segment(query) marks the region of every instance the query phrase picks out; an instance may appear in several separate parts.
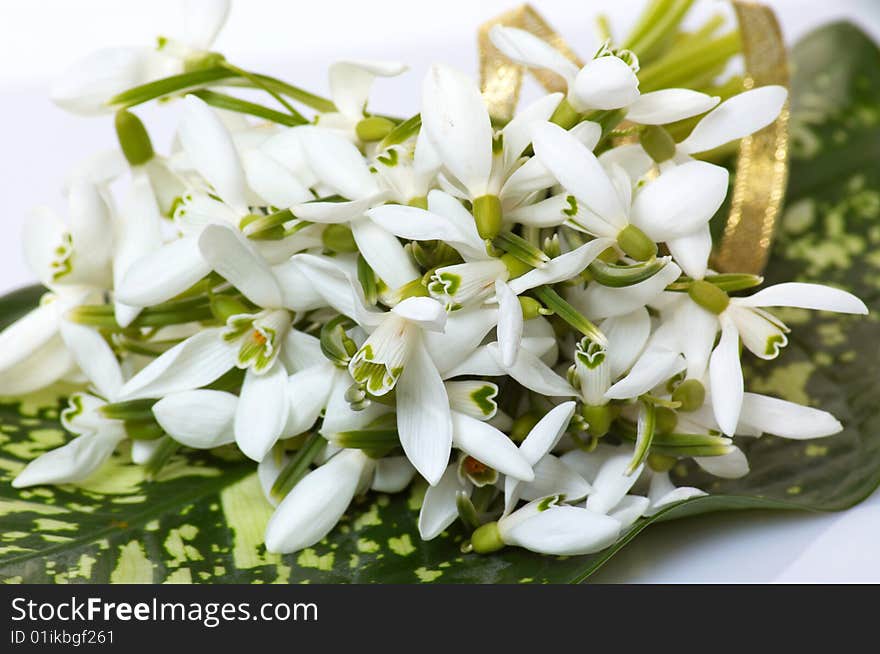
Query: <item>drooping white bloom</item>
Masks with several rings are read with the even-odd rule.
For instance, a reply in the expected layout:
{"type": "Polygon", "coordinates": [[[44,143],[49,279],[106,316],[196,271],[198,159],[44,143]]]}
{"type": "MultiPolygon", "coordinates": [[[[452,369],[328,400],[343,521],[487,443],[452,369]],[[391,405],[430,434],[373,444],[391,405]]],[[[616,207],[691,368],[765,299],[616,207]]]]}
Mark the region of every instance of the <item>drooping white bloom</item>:
{"type": "Polygon", "coordinates": [[[160,38],[159,48],[139,47],[115,47],[98,50],[73,64],[52,88],[51,98],[60,107],[70,112],[85,115],[108,113],[114,109],[107,102],[117,94],[156,79],[184,72],[188,62],[195,62],[206,54],[225,22],[230,8],[230,0],[186,0],[183,4],[182,34],[179,39],[160,38]]]}
{"type": "Polygon", "coordinates": [[[558,74],[566,81],[568,90],[567,99],[576,112],[583,113],[590,110],[610,110],[625,109],[628,121],[648,125],[660,125],[674,122],[704,113],[717,105],[719,98],[688,89],[676,88],[640,94],[636,74],[639,64],[631,52],[623,54],[630,60],[626,61],[603,46],[596,55],[580,69],[564,55],[538,37],[521,29],[499,25],[492,28],[489,35],[494,45],[512,60],[526,66],[548,69],[558,74]]]}

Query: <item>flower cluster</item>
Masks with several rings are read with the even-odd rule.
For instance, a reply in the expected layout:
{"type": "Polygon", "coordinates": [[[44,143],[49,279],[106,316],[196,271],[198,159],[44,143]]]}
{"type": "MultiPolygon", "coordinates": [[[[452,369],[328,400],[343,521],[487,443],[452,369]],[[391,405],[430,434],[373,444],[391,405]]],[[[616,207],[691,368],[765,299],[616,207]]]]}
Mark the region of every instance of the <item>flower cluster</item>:
{"type": "Polygon", "coordinates": [[[74,439],[30,463],[13,482],[16,487],[79,482],[93,473],[127,440],[132,458],[154,476],[179,448],[209,449],[233,444],[255,464],[267,498],[277,507],[264,535],[269,551],[293,552],[324,539],[359,492],[402,492],[419,476],[428,482],[419,518],[421,536],[431,540],[460,519],[477,553],[511,545],[562,556],[606,548],[636,519],[704,491],[672,485],[668,471],[685,458],[720,478],[740,477],[750,469],[737,441],[766,433],[797,439],[824,437],[842,429],[829,413],[744,390],[740,346],[758,358],[773,359],[787,343],[788,328],[767,309],[780,306],[866,314],[865,304],[845,291],[806,283],[783,283],[747,294],[762,278],[710,270],[710,221],[726,199],[729,171],[700,157],[774,121],[786,100],[786,89],[771,85],[721,97],[682,87],[640,92],[637,56],[606,44],[580,69],[541,39],[518,29],[496,26],[490,36],[504,55],[525,66],[549,69],[564,78],[568,92],[542,96],[505,123],[493,122],[475,79],[446,65],[432,65],[423,83],[421,113],[405,120],[369,113],[367,96],[375,79],[403,74],[406,66],[384,62],[339,61],[329,69],[329,101],[270,77],[242,71],[209,49],[229,10],[226,2],[189,3],[184,39],[160,39],[160,47],[104,50],[75,65],[53,95],[59,105],[78,114],[115,114],[120,150],[90,158],[67,180],[68,220],[40,208],[29,217],[24,234],[27,260],[49,292],[38,307],[0,334],[0,394],[24,394],[66,379],[80,384],[61,420],[74,439]],[[176,138],[167,155],[157,153],[133,107],[158,97],[181,112],[176,138]],[[249,87],[280,102],[277,110],[212,89],[249,87]],[[683,139],[665,126],[692,120],[683,139]],[[316,110],[307,119],[291,103],[316,110]]]}

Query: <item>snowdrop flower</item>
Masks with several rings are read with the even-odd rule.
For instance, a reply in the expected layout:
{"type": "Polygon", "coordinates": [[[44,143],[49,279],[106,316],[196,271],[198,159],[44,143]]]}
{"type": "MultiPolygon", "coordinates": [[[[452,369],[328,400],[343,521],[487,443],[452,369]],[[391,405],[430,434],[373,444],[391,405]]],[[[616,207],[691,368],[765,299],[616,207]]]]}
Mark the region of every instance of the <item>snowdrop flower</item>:
{"type": "Polygon", "coordinates": [[[549,94],[521,112],[495,135],[492,128],[488,112],[479,90],[473,80],[450,67],[435,65],[430,70],[424,82],[422,118],[423,127],[440,161],[450,176],[448,190],[472,202],[474,219],[481,238],[493,238],[500,231],[503,219],[502,205],[499,196],[507,180],[523,162],[522,155],[531,140],[531,125],[547,120],[561,99],[559,94],[549,94]]]}
{"type": "Polygon", "coordinates": [[[68,408],[61,412],[61,422],[65,429],[77,436],[69,443],[44,454],[29,463],[13,482],[13,487],[22,488],[35,485],[72,483],[86,479],[98,469],[110,456],[118,444],[128,436],[123,421],[107,418],[101,409],[118,398],[123,382],[123,375],[114,353],[102,336],[95,329],[66,322],[60,328],[65,344],[79,367],[90,381],[96,394],[75,392],[70,398],[68,408]]]}
{"type": "Polygon", "coordinates": [[[535,552],[562,556],[587,554],[601,550],[615,542],[620,534],[621,523],[614,518],[583,508],[562,504],[565,498],[559,494],[536,500],[497,521],[484,524],[472,534],[471,541],[474,552],[489,553],[510,545],[521,547],[535,552]]]}
{"type": "Polygon", "coordinates": [[[397,427],[401,444],[411,463],[429,483],[436,484],[445,470],[452,444],[453,424],[447,392],[437,368],[423,343],[423,331],[443,331],[446,321],[446,314],[442,306],[431,298],[415,297],[405,299],[385,314],[371,314],[369,318],[372,331],[349,363],[349,370],[355,381],[371,394],[381,396],[396,388],[397,427]]]}
{"type": "Polygon", "coordinates": [[[510,59],[522,65],[547,69],[560,75],[567,82],[569,110],[581,115],[590,110],[625,110],[627,121],[648,125],[660,125],[674,122],[704,113],[718,104],[719,98],[687,89],[666,89],[644,94],[638,92],[638,62],[633,53],[625,50],[615,54],[606,44],[580,69],[564,55],[535,35],[520,29],[498,25],[492,28],[489,35],[494,45],[510,59]]]}
{"type": "Polygon", "coordinates": [[[689,325],[691,337],[703,346],[703,351],[695,355],[701,360],[709,359],[709,377],[714,413],[721,430],[728,435],[735,433],[743,403],[743,379],[739,353],[739,343],[761,359],[774,359],[788,342],[786,334],[790,329],[763,308],[779,306],[866,315],[868,311],[863,302],[848,292],[822,285],[799,283],[783,283],[767,287],[748,297],[730,297],[722,290],[708,282],[700,280],[692,283],[688,292],[689,298],[708,314],[707,319],[689,325]],[[721,339],[709,358],[707,350],[712,347],[714,336],[720,327],[721,339]]]}
{"type": "Polygon", "coordinates": [[[112,112],[113,108],[107,104],[111,98],[124,91],[159,78],[184,72],[188,68],[204,65],[203,61],[210,55],[209,49],[225,22],[230,8],[230,0],[187,0],[183,5],[183,30],[180,40],[160,38],[158,48],[138,47],[118,47],[101,49],[74,63],[52,88],[51,98],[58,106],[70,112],[83,115],[93,115],[112,112]]]}
{"type": "Polygon", "coordinates": [[[112,287],[111,266],[113,239],[107,236],[113,232],[113,214],[96,185],[78,181],[72,185],[68,193],[69,223],[63,223],[51,209],[45,207],[35,208],[24,227],[24,255],[29,268],[50,291],[41,301],[40,306],[0,332],[0,392],[7,394],[25,394],[52,384],[76,369],[61,337],[60,328],[68,311],[99,296],[103,291],[112,287]]]}
{"type": "Polygon", "coordinates": [[[534,143],[536,155],[570,194],[576,204],[581,228],[589,234],[615,239],[620,250],[637,260],[647,260],[656,254],[656,243],[665,242],[678,262],[682,250],[691,246],[695,237],[709,237],[707,223],[724,201],[727,190],[728,172],[723,168],[702,162],[692,162],[669,170],[642,188],[632,198],[632,184],[623,169],[616,167],[609,176],[593,153],[560,127],[546,122],[534,128],[534,143]]]}
{"type": "Polygon", "coordinates": [[[395,77],[405,72],[409,68],[402,63],[377,61],[337,61],[329,67],[330,98],[338,111],[319,114],[315,122],[321,127],[336,130],[351,140],[368,142],[377,141],[387,135],[393,127],[393,123],[388,119],[378,116],[369,116],[365,113],[371,89],[376,77],[395,77]]]}

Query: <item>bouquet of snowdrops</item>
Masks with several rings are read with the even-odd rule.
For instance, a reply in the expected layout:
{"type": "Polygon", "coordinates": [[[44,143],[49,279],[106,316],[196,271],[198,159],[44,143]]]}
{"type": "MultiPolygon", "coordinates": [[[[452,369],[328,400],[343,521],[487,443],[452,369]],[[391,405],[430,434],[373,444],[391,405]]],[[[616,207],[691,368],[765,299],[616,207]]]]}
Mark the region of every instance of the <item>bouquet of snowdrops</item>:
{"type": "Polygon", "coordinates": [[[750,467],[736,440],[765,434],[806,440],[835,434],[842,425],[827,412],[745,390],[740,357],[776,358],[787,343],[788,328],[768,309],[776,306],[867,314],[865,305],[850,293],[817,284],[787,283],[761,288],[760,276],[712,271],[710,221],[726,200],[729,172],[705,156],[774,122],[787,100],[786,88],[662,88],[640,93],[639,57],[607,40],[582,68],[530,32],[498,25],[490,31],[493,44],[514,63],[559,74],[567,87],[522,107],[510,121],[494,121],[472,76],[437,63],[423,81],[420,114],[402,119],[369,113],[368,96],[374,80],[405,73],[406,65],[345,60],[330,66],[330,100],[233,65],[209,47],[228,14],[228,2],[187,3],[184,39],[160,39],[158,47],[104,50],[75,65],[53,92],[55,103],[77,114],[114,114],[120,149],[91,157],[70,176],[68,220],[37,208],[24,228],[27,260],[49,291],[40,306],[0,334],[0,393],[25,394],[64,379],[82,384],[61,417],[70,442],[33,460],[14,480],[15,487],[78,482],[93,474],[122,443],[131,441],[131,456],[154,476],[178,449],[234,446],[255,463],[267,499],[277,506],[264,537],[268,551],[294,552],[324,539],[360,492],[403,492],[418,476],[429,483],[419,514],[420,537],[432,540],[458,520],[470,535],[466,547],[484,554],[509,544],[552,555],[584,554],[610,546],[635,520],[704,491],[673,485],[668,472],[683,458],[724,479],[744,476],[750,467]],[[155,152],[147,130],[132,109],[148,101],[173,99],[182,115],[173,148],[165,155],[155,152]],[[244,87],[263,94],[273,107],[226,93],[244,87]]]}

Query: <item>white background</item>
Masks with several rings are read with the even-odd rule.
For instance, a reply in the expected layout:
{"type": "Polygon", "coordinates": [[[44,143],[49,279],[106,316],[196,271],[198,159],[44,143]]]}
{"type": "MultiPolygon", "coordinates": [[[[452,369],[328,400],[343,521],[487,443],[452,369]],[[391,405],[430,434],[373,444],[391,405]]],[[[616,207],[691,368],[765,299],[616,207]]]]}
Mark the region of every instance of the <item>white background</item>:
{"type": "MultiPolygon", "coordinates": [[[[19,234],[29,209],[38,203],[64,210],[59,188],[68,168],[91,152],[115,144],[111,118],[86,119],[64,114],[46,99],[50,83],[72,61],[94,49],[111,45],[152,44],[157,35],[175,36],[179,28],[178,12],[173,0],[141,2],[113,0],[0,0],[0,294],[33,281],[20,254],[19,234]]],[[[407,75],[377,84],[371,108],[406,116],[417,111],[419,83],[429,63],[440,60],[476,74],[475,26],[516,5],[516,0],[247,0],[239,0],[216,47],[238,66],[276,75],[322,94],[327,94],[326,67],[337,58],[369,58],[407,61],[412,69],[407,75]]],[[[843,514],[819,515],[764,513],[720,514],[654,526],[614,558],[596,578],[606,582],[880,581],[880,494],[861,505],[843,514]]],[[[596,46],[591,17],[598,11],[608,14],[617,34],[625,33],[642,0],[533,0],[533,4],[579,53],[587,56],[596,46]]],[[[880,2],[876,0],[764,0],[778,11],[786,39],[791,43],[817,25],[842,17],[856,21],[880,41],[880,2]]],[[[142,111],[159,150],[168,145],[176,119],[174,106],[142,111]]],[[[725,2],[702,0],[701,11],[726,10],[725,2]]]]}

